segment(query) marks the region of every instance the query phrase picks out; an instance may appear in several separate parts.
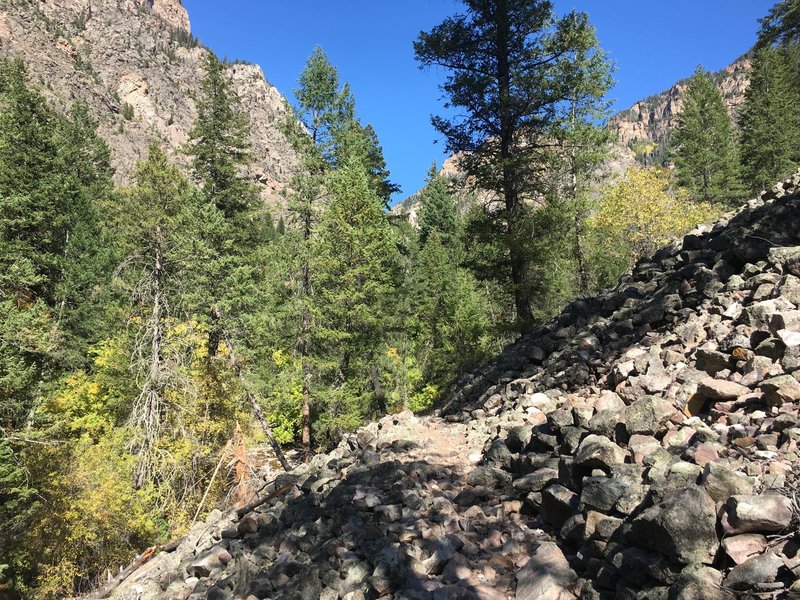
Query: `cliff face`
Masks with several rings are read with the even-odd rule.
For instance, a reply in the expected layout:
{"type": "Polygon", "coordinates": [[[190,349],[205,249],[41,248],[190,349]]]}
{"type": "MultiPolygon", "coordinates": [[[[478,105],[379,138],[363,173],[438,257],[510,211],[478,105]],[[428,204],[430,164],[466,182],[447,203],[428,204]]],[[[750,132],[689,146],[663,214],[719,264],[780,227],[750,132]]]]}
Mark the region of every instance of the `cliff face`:
{"type": "MultiPolygon", "coordinates": [[[[0,0],[0,56],[20,58],[27,64],[31,81],[59,110],[66,111],[75,100],[86,101],[99,124],[99,132],[110,145],[119,183],[127,182],[138,160],[144,157],[151,142],[159,143],[177,161],[187,165],[188,159],[180,150],[196,117],[193,95],[198,93],[207,51],[191,35],[188,15],[179,0],[0,0]]],[[[280,193],[295,165],[292,148],[278,128],[284,114],[283,97],[266,80],[257,65],[231,64],[229,69],[243,108],[250,120],[253,162],[246,174],[258,184],[265,201],[278,206],[281,202],[280,193]]]]}

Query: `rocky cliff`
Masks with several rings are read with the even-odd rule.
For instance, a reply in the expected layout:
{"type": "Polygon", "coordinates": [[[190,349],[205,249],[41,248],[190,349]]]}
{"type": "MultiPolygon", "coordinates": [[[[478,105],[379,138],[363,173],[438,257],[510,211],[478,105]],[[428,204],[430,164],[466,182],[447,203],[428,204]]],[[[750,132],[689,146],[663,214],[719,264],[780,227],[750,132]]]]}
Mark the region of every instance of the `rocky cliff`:
{"type": "Polygon", "coordinates": [[[644,260],[615,288],[595,298],[575,301],[558,317],[530,332],[486,367],[460,381],[438,414],[420,417],[407,413],[389,416],[345,438],[336,450],[267,482],[253,502],[236,510],[212,512],[204,523],[136,570],[114,593],[113,598],[381,599],[713,599],[797,597],[800,588],[800,509],[796,500],[800,462],[800,235],[800,174],[713,224],[696,230],[644,260]]]}
{"type": "MultiPolygon", "coordinates": [[[[0,0],[0,55],[24,59],[32,81],[59,110],[66,111],[75,100],[86,101],[99,124],[99,131],[110,145],[118,182],[127,182],[135,165],[146,153],[149,143],[158,142],[177,160],[185,164],[189,161],[180,151],[196,116],[193,95],[199,91],[203,63],[207,52],[191,35],[188,15],[179,0],[0,0]]],[[[270,203],[281,203],[280,192],[290,175],[295,164],[292,149],[278,127],[284,117],[283,96],[267,82],[259,66],[246,64],[230,64],[229,70],[244,111],[250,118],[253,163],[246,174],[259,185],[263,196],[270,203]]]]}
{"type": "MultiPolygon", "coordinates": [[[[614,116],[609,122],[609,126],[618,138],[619,145],[632,151],[640,162],[651,162],[663,160],[663,150],[669,142],[671,131],[677,126],[676,117],[680,114],[688,80],[681,80],[667,90],[637,102],[632,106],[614,116]]],[[[721,71],[713,74],[713,78],[720,91],[732,117],[736,117],[743,102],[746,90],[749,84],[749,72],[752,66],[748,56],[743,56],[721,71]]]]}

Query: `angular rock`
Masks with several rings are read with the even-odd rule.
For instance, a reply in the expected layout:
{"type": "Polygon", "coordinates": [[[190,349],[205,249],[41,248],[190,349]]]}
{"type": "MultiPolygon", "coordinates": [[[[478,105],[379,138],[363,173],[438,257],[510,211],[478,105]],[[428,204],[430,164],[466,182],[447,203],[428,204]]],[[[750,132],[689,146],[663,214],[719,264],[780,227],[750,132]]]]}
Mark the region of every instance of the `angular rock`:
{"type": "Polygon", "coordinates": [[[684,570],[669,590],[669,600],[735,600],[736,595],[721,586],[722,574],[717,570],[707,567],[689,568],[684,570]]]}
{"type": "Polygon", "coordinates": [[[543,490],[542,494],[540,512],[541,517],[547,522],[556,527],[560,528],[570,516],[578,512],[579,500],[577,494],[559,484],[554,484],[543,490]]]}
{"type": "Polygon", "coordinates": [[[779,532],[788,527],[792,519],[792,504],[789,498],[779,495],[735,495],[729,499],[727,504],[728,512],[728,520],[734,531],[738,533],[753,532],[771,533],[779,532]]]}
{"type": "Polygon", "coordinates": [[[713,500],[717,502],[726,502],[731,496],[738,495],[748,495],[752,493],[754,484],[753,479],[742,473],[738,472],[718,463],[710,462],[704,466],[701,482],[701,485],[713,500]]]}
{"type": "Polygon", "coordinates": [[[725,586],[734,590],[744,590],[749,589],[760,583],[769,583],[774,582],[777,578],[779,569],[783,566],[783,561],[772,552],[767,552],[759,556],[749,559],[733,568],[725,579],[725,586]]]}
{"type": "Polygon", "coordinates": [[[697,394],[705,398],[712,400],[732,400],[750,393],[750,389],[734,382],[725,380],[710,378],[706,378],[698,384],[697,394]]]}
{"type": "Polygon", "coordinates": [[[741,564],[751,558],[761,555],[767,547],[767,540],[763,535],[754,533],[746,533],[723,538],[721,543],[727,555],[733,560],[735,564],[741,564]]]}
{"type": "Polygon", "coordinates": [[[645,510],[632,521],[627,537],[629,542],[640,547],[656,551],[685,564],[696,562],[710,564],[713,560],[719,544],[716,534],[716,509],[714,501],[699,487],[691,486],[678,491],[659,504],[645,510]]]}
{"type": "Polygon", "coordinates": [[[503,470],[492,467],[484,466],[476,468],[467,475],[467,484],[474,486],[481,486],[492,489],[496,488],[500,488],[511,483],[511,475],[503,470]]]}
{"type": "Polygon", "coordinates": [[[575,459],[576,463],[587,468],[600,468],[606,470],[610,469],[612,465],[624,463],[627,453],[608,438],[592,434],[586,437],[581,443],[576,454],[575,459]]]}
{"type": "Polygon", "coordinates": [[[786,403],[796,402],[800,401],[800,382],[790,375],[782,375],[762,381],[760,387],[764,393],[764,397],[767,403],[771,406],[780,406],[786,403]]]}
{"type": "Polygon", "coordinates": [[[513,481],[513,486],[516,491],[525,494],[532,492],[541,491],[551,483],[557,480],[559,475],[557,470],[549,468],[542,468],[513,481]]]}
{"type": "Polygon", "coordinates": [[[543,542],[538,547],[528,562],[517,574],[516,600],[561,600],[571,594],[577,584],[577,574],[573,571],[563,553],[554,542],[543,542]]]}
{"type": "Polygon", "coordinates": [[[580,499],[581,503],[585,508],[607,513],[613,509],[619,499],[626,491],[629,485],[622,481],[608,477],[589,477],[584,480],[580,499]]]}
{"type": "Polygon", "coordinates": [[[669,401],[656,397],[646,397],[634,402],[625,408],[625,426],[629,434],[640,434],[651,435],[655,433],[663,426],[664,422],[676,412],[675,407],[669,401]]]}

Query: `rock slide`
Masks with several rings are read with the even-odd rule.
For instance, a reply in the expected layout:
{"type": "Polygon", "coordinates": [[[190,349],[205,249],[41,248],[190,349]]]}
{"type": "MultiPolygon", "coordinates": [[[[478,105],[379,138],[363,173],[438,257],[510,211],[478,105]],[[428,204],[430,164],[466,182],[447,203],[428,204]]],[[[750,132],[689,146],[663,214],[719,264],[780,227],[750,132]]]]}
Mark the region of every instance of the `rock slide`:
{"type": "Polygon", "coordinates": [[[114,591],[112,598],[313,599],[662,599],[800,598],[800,507],[796,498],[800,456],[800,174],[764,194],[710,228],[700,229],[661,249],[606,294],[573,302],[557,318],[533,331],[453,389],[448,403],[434,416],[391,415],[350,435],[332,452],[275,479],[260,494],[287,490],[244,515],[214,511],[175,548],[148,561],[114,591]]]}

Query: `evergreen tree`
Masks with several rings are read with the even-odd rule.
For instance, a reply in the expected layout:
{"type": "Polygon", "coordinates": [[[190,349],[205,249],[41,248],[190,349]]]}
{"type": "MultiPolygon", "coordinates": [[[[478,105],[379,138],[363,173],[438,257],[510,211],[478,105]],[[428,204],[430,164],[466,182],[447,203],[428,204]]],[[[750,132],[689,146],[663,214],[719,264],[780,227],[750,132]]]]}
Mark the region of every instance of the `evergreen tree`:
{"type": "Polygon", "coordinates": [[[192,167],[194,176],[205,194],[228,219],[243,212],[250,206],[255,197],[254,188],[239,173],[239,169],[250,162],[248,135],[249,125],[246,115],[239,110],[239,100],[225,72],[225,66],[212,52],[208,52],[204,67],[205,75],[202,81],[200,94],[196,101],[198,116],[189,134],[190,143],[188,151],[193,157],[192,167]]]}
{"type": "Polygon", "coordinates": [[[442,243],[451,247],[457,239],[459,228],[459,217],[458,210],[449,191],[446,178],[439,173],[434,162],[429,169],[425,186],[420,193],[420,207],[418,217],[418,223],[420,234],[420,242],[424,245],[434,232],[438,234],[442,243]]]}
{"type": "Polygon", "coordinates": [[[159,444],[163,426],[170,408],[166,398],[169,391],[180,389],[181,383],[175,365],[184,363],[183,357],[166,350],[166,332],[170,318],[179,315],[179,305],[187,287],[187,280],[194,261],[202,261],[203,253],[198,251],[197,235],[198,223],[197,205],[190,184],[177,167],[169,164],[163,152],[153,144],[146,161],[139,165],[134,177],[135,185],[126,191],[120,206],[118,229],[125,257],[119,269],[119,282],[134,303],[134,314],[130,316],[139,325],[131,357],[131,371],[138,384],[138,394],[132,405],[129,420],[133,435],[130,446],[139,459],[133,481],[137,489],[165,475],[160,466],[159,444]]]}
{"type": "Polygon", "coordinates": [[[353,98],[347,83],[340,88],[337,70],[329,61],[320,47],[316,47],[309,58],[299,78],[299,88],[293,91],[298,103],[297,116],[309,133],[312,143],[317,147],[324,158],[331,164],[335,159],[336,138],[342,135],[354,118],[353,98]]]}
{"type": "Polygon", "coordinates": [[[744,177],[753,192],[769,188],[778,180],[791,174],[800,162],[800,150],[796,141],[800,135],[800,110],[798,106],[798,93],[795,87],[796,75],[791,68],[796,48],[778,49],[765,47],[756,51],[748,87],[740,116],[742,169],[744,177]]]}
{"type": "Polygon", "coordinates": [[[776,45],[789,46],[797,46],[800,42],[800,0],[782,0],[771,8],[767,16],[759,20],[761,25],[757,47],[763,47],[776,45]]]}
{"type": "Polygon", "coordinates": [[[375,357],[385,337],[384,325],[397,278],[397,255],[392,233],[381,201],[370,186],[369,177],[358,157],[354,158],[332,173],[330,179],[332,198],[320,224],[319,236],[314,245],[313,278],[316,295],[314,307],[318,325],[315,331],[315,358],[326,388],[324,409],[320,407],[319,421],[316,428],[319,436],[335,442],[342,430],[352,429],[373,409],[383,410],[379,377],[375,370],[375,357]]]}
{"type": "Polygon", "coordinates": [[[683,102],[683,108],[677,119],[677,125],[672,138],[674,158],[678,184],[686,188],[692,197],[704,201],[721,201],[735,199],[738,193],[737,172],[737,156],[731,120],[721,95],[711,77],[702,67],[698,67],[688,83],[683,102]]]}
{"type": "Polygon", "coordinates": [[[584,297],[590,293],[589,269],[586,253],[586,221],[592,211],[592,190],[597,181],[598,168],[608,154],[608,144],[611,134],[606,125],[610,103],[605,98],[612,84],[612,68],[608,56],[598,47],[594,27],[581,29],[581,35],[576,41],[571,60],[563,63],[558,79],[566,89],[567,101],[560,106],[560,125],[558,129],[560,144],[561,164],[555,167],[562,179],[558,194],[565,205],[563,214],[569,221],[568,234],[572,242],[572,247],[568,254],[576,265],[571,271],[577,271],[577,292],[584,297]]]}
{"type": "Polygon", "coordinates": [[[67,118],[60,119],[54,133],[58,154],[58,169],[61,174],[61,194],[73,217],[68,227],[61,271],[55,285],[56,315],[63,342],[59,352],[63,364],[72,368],[85,364],[87,348],[101,340],[109,332],[108,313],[113,303],[110,287],[106,283],[116,262],[114,232],[100,226],[110,209],[114,193],[109,148],[96,132],[97,124],[91,116],[87,105],[76,102],[67,118]]]}
{"type": "Polygon", "coordinates": [[[502,237],[507,253],[517,319],[523,324],[532,320],[531,258],[527,252],[527,242],[534,233],[531,228],[531,204],[547,187],[543,175],[552,155],[543,149],[551,144],[557,119],[556,107],[570,98],[569,90],[558,77],[562,65],[572,60],[571,53],[582,46],[591,28],[585,14],[571,13],[560,19],[554,17],[552,3],[546,0],[527,0],[520,2],[505,0],[465,0],[466,12],[447,19],[428,33],[421,33],[414,46],[416,56],[423,66],[442,66],[450,72],[442,87],[453,107],[463,110],[464,116],[450,120],[440,117],[433,118],[434,127],[446,137],[448,150],[462,155],[461,165],[468,175],[474,176],[478,186],[497,194],[503,206],[493,213],[496,230],[502,237]]]}
{"type": "Polygon", "coordinates": [[[389,181],[389,172],[377,136],[372,125],[362,126],[354,117],[340,132],[335,141],[335,156],[334,169],[351,157],[357,156],[369,176],[370,184],[373,190],[381,199],[387,208],[393,194],[399,192],[401,187],[389,181]]]}

